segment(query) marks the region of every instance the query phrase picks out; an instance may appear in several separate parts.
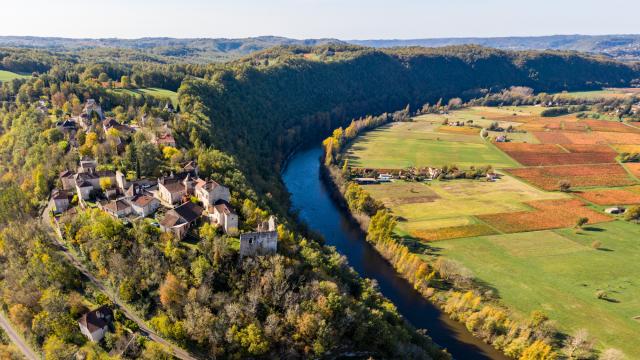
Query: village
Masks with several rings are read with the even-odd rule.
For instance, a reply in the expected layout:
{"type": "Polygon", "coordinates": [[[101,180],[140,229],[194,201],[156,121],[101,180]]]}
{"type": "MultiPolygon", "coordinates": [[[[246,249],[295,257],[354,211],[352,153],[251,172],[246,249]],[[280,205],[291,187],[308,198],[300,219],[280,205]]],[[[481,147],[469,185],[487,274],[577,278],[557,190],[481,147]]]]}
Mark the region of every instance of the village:
{"type": "MultiPolygon", "coordinates": [[[[76,168],[62,171],[59,175],[59,186],[52,191],[48,207],[57,226],[59,215],[72,216],[82,209],[97,208],[114,218],[126,224],[145,219],[164,233],[168,233],[181,241],[187,238],[196,239],[198,227],[205,223],[211,224],[224,234],[239,238],[239,258],[273,255],[277,252],[278,235],[275,216],[269,216],[267,220],[258,224],[254,231],[240,232],[239,216],[231,204],[231,192],[229,188],[209,178],[200,178],[197,161],[187,161],[181,165],[180,171],[168,173],[156,178],[145,177],[133,180],[121,171],[107,169],[95,159],[82,155],[76,168]]],[[[73,140],[79,129],[90,130],[99,126],[106,134],[115,131],[119,133],[132,133],[141,130],[137,127],[126,125],[104,115],[100,106],[95,100],[90,99],[85,103],[81,116],[58,122],[55,126],[73,140]]],[[[109,307],[103,306],[83,314],[78,323],[81,333],[94,342],[100,342],[112,326],[113,312],[109,307]]],[[[169,147],[176,148],[176,141],[165,123],[162,132],[153,136],[153,144],[160,148],[169,147]]],[[[125,143],[119,141],[115,144],[119,152],[123,151],[125,143]]],[[[163,111],[174,112],[173,108],[169,102],[163,111]]]]}

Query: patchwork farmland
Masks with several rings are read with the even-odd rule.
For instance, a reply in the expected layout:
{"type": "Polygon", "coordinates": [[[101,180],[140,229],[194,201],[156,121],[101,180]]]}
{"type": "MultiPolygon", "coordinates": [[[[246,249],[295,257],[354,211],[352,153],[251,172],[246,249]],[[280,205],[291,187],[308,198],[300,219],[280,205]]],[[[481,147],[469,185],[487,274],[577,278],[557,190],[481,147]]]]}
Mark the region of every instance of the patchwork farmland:
{"type": "MultiPolygon", "coordinates": [[[[377,200],[381,201],[399,219],[394,232],[409,243],[422,242],[430,249],[424,257],[442,256],[456,260],[469,269],[479,281],[496,290],[505,305],[524,316],[533,310],[543,310],[568,334],[584,327],[597,338],[600,346],[619,348],[632,358],[640,357],[640,349],[632,345],[639,333],[640,299],[640,269],[632,254],[640,249],[640,226],[605,212],[607,208],[640,205],[640,163],[620,163],[620,154],[640,152],[640,125],[573,114],[554,117],[541,117],[542,107],[521,107],[474,107],[448,113],[417,116],[412,122],[396,123],[366,133],[355,140],[344,153],[352,167],[382,170],[446,166],[462,169],[491,167],[499,176],[499,180],[442,179],[420,182],[410,179],[397,179],[392,182],[362,186],[377,200]],[[596,294],[600,291],[615,292],[616,303],[599,299],[596,294]],[[607,326],[597,326],[589,314],[599,314],[607,326]]],[[[619,91],[602,91],[603,96],[619,97],[619,91]]]]}

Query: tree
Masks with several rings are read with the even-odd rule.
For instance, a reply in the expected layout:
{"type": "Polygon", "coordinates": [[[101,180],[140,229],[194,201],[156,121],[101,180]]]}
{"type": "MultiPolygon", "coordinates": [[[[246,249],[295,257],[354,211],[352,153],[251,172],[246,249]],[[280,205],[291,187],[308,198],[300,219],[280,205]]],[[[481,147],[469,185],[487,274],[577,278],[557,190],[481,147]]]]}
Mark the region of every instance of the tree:
{"type": "Polygon", "coordinates": [[[577,221],[575,227],[577,228],[581,228],[588,223],[589,219],[586,217],[580,217],[577,221]]]}
{"type": "Polygon", "coordinates": [[[103,191],[106,190],[111,189],[113,185],[111,180],[112,179],[107,177],[103,177],[99,179],[99,182],[100,186],[103,191]]]}
{"type": "Polygon", "coordinates": [[[43,349],[45,360],[66,360],[73,359],[74,355],[77,350],[76,346],[72,344],[67,344],[63,340],[54,335],[50,335],[46,340],[43,346],[43,349]]]}
{"type": "Polygon", "coordinates": [[[553,360],[557,359],[557,354],[553,350],[551,346],[547,344],[540,340],[537,340],[525,349],[519,359],[522,360],[553,360]]]}
{"type": "Polygon", "coordinates": [[[571,184],[569,181],[565,180],[561,180],[558,184],[559,190],[562,192],[570,192],[571,190],[571,184]]]}
{"type": "Polygon", "coordinates": [[[569,337],[565,342],[565,347],[564,345],[563,351],[569,359],[575,360],[586,359],[591,359],[593,356],[593,343],[589,336],[587,329],[579,329],[574,335],[569,337]]]}
{"type": "Polygon", "coordinates": [[[169,272],[165,277],[165,281],[161,284],[160,289],[160,300],[163,306],[169,310],[178,311],[182,305],[185,299],[186,292],[186,288],[180,281],[176,276],[169,272]]]}
{"type": "Polygon", "coordinates": [[[635,221],[640,220],[640,206],[632,206],[627,209],[627,210],[624,217],[626,221],[635,221]]]}
{"type": "Polygon", "coordinates": [[[129,77],[127,76],[122,76],[121,79],[121,85],[123,88],[127,88],[131,87],[131,83],[129,77]]]}

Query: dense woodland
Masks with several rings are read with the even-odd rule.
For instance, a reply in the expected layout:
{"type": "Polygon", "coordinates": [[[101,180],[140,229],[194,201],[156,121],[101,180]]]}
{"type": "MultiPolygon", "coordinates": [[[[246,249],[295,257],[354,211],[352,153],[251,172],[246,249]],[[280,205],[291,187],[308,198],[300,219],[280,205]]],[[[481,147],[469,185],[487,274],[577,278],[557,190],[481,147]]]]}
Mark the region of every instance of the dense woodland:
{"type": "MultiPolygon", "coordinates": [[[[37,217],[62,171],[75,165],[81,155],[95,157],[103,167],[150,177],[179,168],[182,162],[195,159],[206,174],[230,186],[243,226],[251,228],[271,213],[281,215],[279,255],[239,262],[234,240],[203,225],[194,244],[183,244],[146,223],[125,225],[93,209],[64,220],[64,235],[74,250],[84,257],[85,264],[164,336],[199,353],[226,358],[255,357],[332,357],[347,353],[384,358],[447,358],[428,338],[410,328],[371,282],[359,278],[348,266],[344,258],[287,219],[288,200],[278,174],[288,155],[303,143],[318,141],[353,117],[421,106],[455,97],[467,99],[514,85],[528,86],[538,91],[585,89],[606,86],[624,86],[640,76],[637,69],[608,60],[565,53],[512,53],[476,47],[445,48],[434,50],[416,48],[382,51],[351,46],[283,47],[258,53],[242,60],[222,65],[162,64],[126,50],[109,50],[104,62],[95,53],[59,53],[24,49],[0,49],[0,69],[35,75],[31,78],[8,81],[0,86],[0,258],[2,306],[33,345],[54,360],[78,351],[104,358],[115,351],[126,358],[154,358],[160,352],[151,342],[137,341],[131,349],[127,329],[136,328],[121,318],[112,337],[105,344],[93,345],[77,335],[75,321],[83,309],[109,302],[91,287],[60,256],[37,217]],[[173,129],[178,145],[172,149],[154,147],[145,134],[79,133],[74,142],[55,128],[56,122],[78,114],[84,101],[91,98],[98,100],[108,114],[125,124],[140,125],[143,133],[156,131],[159,124],[143,124],[142,118],[150,115],[173,129]],[[116,88],[157,87],[179,91],[179,113],[170,115],[161,111],[167,100],[112,91],[116,88]],[[113,144],[127,143],[123,152],[113,144]],[[39,108],[40,100],[47,104],[46,112],[39,108]]],[[[392,114],[379,121],[394,120],[392,114]]]]}

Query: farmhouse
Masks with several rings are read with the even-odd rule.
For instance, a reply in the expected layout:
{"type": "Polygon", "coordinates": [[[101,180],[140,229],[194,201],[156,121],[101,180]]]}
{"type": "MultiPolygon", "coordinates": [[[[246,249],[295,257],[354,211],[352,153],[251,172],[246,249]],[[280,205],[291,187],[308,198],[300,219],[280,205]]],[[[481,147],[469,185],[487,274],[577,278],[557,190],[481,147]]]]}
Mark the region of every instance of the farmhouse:
{"type": "Polygon", "coordinates": [[[113,200],[101,206],[102,210],[106,212],[115,218],[122,218],[130,215],[132,211],[131,206],[126,200],[121,199],[117,200],[113,200]]]}
{"type": "Polygon", "coordinates": [[[274,254],[277,252],[278,233],[276,230],[275,219],[272,215],[269,220],[259,225],[256,232],[245,233],[240,235],[240,257],[253,256],[258,256],[274,254]]]}
{"type": "Polygon", "coordinates": [[[81,331],[90,341],[97,342],[101,341],[104,337],[113,319],[113,313],[111,309],[105,306],[99,308],[85,314],[79,319],[78,323],[81,331]]]}
{"type": "Polygon", "coordinates": [[[186,234],[191,225],[202,215],[203,209],[199,206],[191,202],[187,202],[176,208],[168,211],[163,219],[160,223],[160,229],[164,232],[170,232],[180,239],[182,239],[186,234]]]}
{"type": "Polygon", "coordinates": [[[133,132],[133,129],[128,126],[122,124],[117,121],[113,118],[107,118],[102,122],[103,130],[106,132],[111,129],[115,129],[121,132],[125,133],[129,132],[133,132]]]}
{"type": "Polygon", "coordinates": [[[85,158],[80,161],[79,166],[77,170],[78,173],[94,173],[97,167],[97,162],[94,160],[89,158],[85,158]]]}
{"type": "Polygon", "coordinates": [[[209,212],[214,223],[218,224],[223,229],[226,234],[236,234],[238,230],[238,217],[231,207],[231,205],[225,200],[217,200],[214,206],[212,206],[213,210],[209,212]]]}

